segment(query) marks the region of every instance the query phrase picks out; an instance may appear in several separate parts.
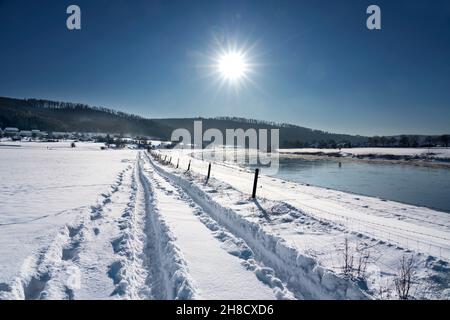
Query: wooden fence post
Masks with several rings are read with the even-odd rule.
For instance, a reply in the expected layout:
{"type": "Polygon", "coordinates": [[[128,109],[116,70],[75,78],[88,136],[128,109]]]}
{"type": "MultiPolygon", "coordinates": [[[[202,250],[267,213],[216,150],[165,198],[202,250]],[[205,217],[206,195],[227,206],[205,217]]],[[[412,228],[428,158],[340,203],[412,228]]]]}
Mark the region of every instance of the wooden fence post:
{"type": "Polygon", "coordinates": [[[259,169],[257,168],[255,171],[254,182],[253,186],[252,199],[255,199],[256,197],[257,186],[259,173],[259,169]]]}
{"type": "Polygon", "coordinates": [[[206,181],[209,181],[211,172],[211,165],[212,167],[211,163],[209,163],[208,170],[207,178],[206,181]]]}
{"type": "Polygon", "coordinates": [[[190,171],[191,164],[191,160],[189,160],[188,169],[187,167],[187,172],[190,171]]]}

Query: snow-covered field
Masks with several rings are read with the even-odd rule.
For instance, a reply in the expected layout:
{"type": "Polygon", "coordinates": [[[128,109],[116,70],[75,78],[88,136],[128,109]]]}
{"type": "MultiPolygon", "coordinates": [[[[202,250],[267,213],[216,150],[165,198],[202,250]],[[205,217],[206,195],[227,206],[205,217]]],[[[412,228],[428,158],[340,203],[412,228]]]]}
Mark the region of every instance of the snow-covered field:
{"type": "Polygon", "coordinates": [[[265,176],[260,177],[257,200],[250,200],[253,173],[227,164],[213,163],[211,180],[204,181],[208,163],[172,150],[157,151],[173,157],[172,164],[163,163],[144,151],[125,150],[101,151],[98,144],[79,143],[74,150],[66,142],[57,144],[23,143],[19,146],[0,147],[0,299],[344,299],[397,298],[394,285],[399,262],[403,256],[414,257],[413,298],[449,298],[450,217],[447,213],[288,182],[265,176]],[[343,274],[345,242],[354,265],[351,271],[343,274]],[[185,171],[190,160],[191,171],[185,171]]]}
{"type": "Polygon", "coordinates": [[[9,143],[10,147],[0,146],[0,293],[6,289],[22,268],[24,274],[32,271],[32,267],[26,264],[32,264],[38,253],[52,242],[62,227],[77,220],[79,216],[84,216],[96,202],[98,197],[103,193],[108,191],[120,172],[124,170],[134,158],[135,151],[100,151],[100,144],[80,144],[74,149],[70,149],[70,142],[56,143],[9,143]]]}

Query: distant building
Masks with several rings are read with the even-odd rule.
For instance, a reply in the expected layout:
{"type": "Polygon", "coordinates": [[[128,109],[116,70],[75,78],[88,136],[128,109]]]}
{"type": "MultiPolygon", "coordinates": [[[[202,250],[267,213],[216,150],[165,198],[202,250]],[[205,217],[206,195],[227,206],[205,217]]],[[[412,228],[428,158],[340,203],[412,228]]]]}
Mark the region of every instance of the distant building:
{"type": "Polygon", "coordinates": [[[66,138],[68,135],[68,133],[64,132],[52,132],[51,136],[55,138],[66,138]]]}
{"type": "Polygon", "coordinates": [[[32,133],[31,131],[23,130],[19,132],[19,135],[22,137],[32,137],[32,133]]]}
{"type": "Polygon", "coordinates": [[[7,136],[14,137],[12,136],[17,136],[19,133],[19,129],[17,128],[12,127],[8,127],[4,129],[4,134],[7,136]]]}

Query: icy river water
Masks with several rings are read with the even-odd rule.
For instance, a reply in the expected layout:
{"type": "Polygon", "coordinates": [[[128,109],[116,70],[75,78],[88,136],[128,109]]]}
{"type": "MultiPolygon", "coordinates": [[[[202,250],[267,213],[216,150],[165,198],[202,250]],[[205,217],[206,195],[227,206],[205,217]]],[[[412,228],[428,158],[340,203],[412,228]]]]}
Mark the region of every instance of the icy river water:
{"type": "Polygon", "coordinates": [[[352,161],[318,160],[313,161],[296,158],[280,158],[280,169],[275,176],[282,179],[301,183],[305,183],[317,186],[364,195],[377,197],[435,209],[450,212],[450,170],[443,168],[434,168],[395,164],[383,164],[352,161]]]}

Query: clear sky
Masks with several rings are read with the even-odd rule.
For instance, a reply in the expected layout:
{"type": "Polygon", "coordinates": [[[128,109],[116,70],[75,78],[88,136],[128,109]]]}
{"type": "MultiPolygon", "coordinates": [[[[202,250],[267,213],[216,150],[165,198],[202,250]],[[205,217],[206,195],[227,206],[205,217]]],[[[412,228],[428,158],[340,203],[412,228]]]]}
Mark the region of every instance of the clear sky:
{"type": "Polygon", "coordinates": [[[291,123],[332,132],[372,135],[383,135],[407,133],[438,134],[450,132],[450,0],[402,0],[376,1],[354,0],[338,1],[326,0],[294,1],[172,0],[159,1],[143,0],[0,0],[0,95],[14,97],[33,97],[85,103],[108,107],[149,117],[238,116],[291,123]],[[217,75],[212,75],[208,67],[217,50],[231,42],[240,48],[248,48],[247,61],[251,66],[247,81],[237,85],[220,86],[217,75]],[[82,12],[82,31],[69,31],[66,27],[66,7],[71,4],[79,4],[82,12]],[[366,28],[366,8],[371,4],[380,5],[382,15],[382,30],[371,31],[366,28]]]}

